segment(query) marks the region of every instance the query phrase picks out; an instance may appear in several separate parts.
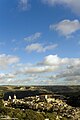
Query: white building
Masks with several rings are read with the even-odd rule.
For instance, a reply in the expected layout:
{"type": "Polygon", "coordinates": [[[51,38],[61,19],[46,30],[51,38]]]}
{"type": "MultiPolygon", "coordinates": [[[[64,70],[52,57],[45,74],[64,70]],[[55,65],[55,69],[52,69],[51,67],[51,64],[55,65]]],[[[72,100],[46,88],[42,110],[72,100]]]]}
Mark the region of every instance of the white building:
{"type": "Polygon", "coordinates": [[[9,100],[11,100],[11,96],[9,96],[9,100]]]}
{"type": "Polygon", "coordinates": [[[14,93],[14,99],[16,99],[16,95],[14,93]]]}
{"type": "Polygon", "coordinates": [[[46,94],[45,97],[46,101],[48,97],[46,94]]]}

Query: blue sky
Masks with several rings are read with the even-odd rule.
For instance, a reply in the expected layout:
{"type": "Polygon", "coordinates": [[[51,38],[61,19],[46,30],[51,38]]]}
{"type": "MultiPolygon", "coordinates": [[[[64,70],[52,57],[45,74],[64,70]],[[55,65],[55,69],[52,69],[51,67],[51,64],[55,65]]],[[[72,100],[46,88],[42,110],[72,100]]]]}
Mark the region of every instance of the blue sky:
{"type": "Polygon", "coordinates": [[[34,0],[36,1],[30,0],[16,0],[12,1],[10,0],[0,0],[0,85],[54,85],[75,85],[80,84],[80,30],[80,13],[79,15],[80,7],[80,1],[78,0],[69,0],[71,1],[63,0],[34,0]]]}

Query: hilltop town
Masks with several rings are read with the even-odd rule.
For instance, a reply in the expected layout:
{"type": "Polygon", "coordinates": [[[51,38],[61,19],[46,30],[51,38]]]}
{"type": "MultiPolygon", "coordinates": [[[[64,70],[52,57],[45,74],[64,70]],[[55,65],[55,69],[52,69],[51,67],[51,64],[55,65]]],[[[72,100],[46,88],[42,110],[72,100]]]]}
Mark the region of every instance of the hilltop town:
{"type": "Polygon", "coordinates": [[[10,95],[7,101],[3,101],[4,105],[4,107],[9,107],[14,109],[18,108],[24,111],[27,109],[29,109],[39,112],[45,112],[43,113],[48,112],[54,112],[56,115],[55,119],[57,120],[61,120],[65,117],[67,119],[74,120],[78,120],[79,118],[80,109],[79,108],[75,108],[70,106],[67,104],[66,103],[66,102],[63,98],[61,99],[53,97],[56,95],[49,94],[45,94],[43,95],[26,97],[23,99],[17,99],[17,97],[18,96],[14,95],[13,99],[10,95]]]}
{"type": "Polygon", "coordinates": [[[1,86],[0,89],[0,119],[8,119],[28,120],[79,120],[80,118],[80,109],[79,105],[80,97],[79,98],[80,91],[80,87],[78,86],[29,86],[1,86]]]}

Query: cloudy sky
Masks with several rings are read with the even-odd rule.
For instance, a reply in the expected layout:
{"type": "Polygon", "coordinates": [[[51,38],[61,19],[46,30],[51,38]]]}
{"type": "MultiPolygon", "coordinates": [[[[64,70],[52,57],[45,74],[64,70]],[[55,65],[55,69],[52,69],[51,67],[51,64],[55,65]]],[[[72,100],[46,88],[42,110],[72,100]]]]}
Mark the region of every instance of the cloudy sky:
{"type": "Polygon", "coordinates": [[[0,0],[0,85],[79,85],[80,83],[80,11],[80,0],[0,0]]]}

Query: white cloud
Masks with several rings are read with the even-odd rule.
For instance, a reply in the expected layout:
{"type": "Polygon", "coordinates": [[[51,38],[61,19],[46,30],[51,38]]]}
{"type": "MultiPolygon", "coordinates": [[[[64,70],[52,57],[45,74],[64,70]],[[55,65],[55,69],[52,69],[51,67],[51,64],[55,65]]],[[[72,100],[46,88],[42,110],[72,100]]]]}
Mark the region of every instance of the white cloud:
{"type": "Polygon", "coordinates": [[[65,7],[69,7],[74,13],[79,14],[80,8],[80,0],[41,0],[44,1],[42,2],[51,6],[58,5],[56,4],[63,5],[65,7]]]}
{"type": "Polygon", "coordinates": [[[15,78],[15,75],[11,73],[0,73],[0,79],[2,79],[11,78],[9,79],[15,78]]]}
{"type": "Polygon", "coordinates": [[[29,42],[33,42],[41,37],[41,33],[39,32],[38,32],[34,33],[34,34],[24,38],[24,40],[29,42]]]}
{"type": "Polygon", "coordinates": [[[59,65],[61,61],[61,59],[56,55],[49,55],[47,56],[46,56],[42,62],[42,64],[51,65],[59,65]]]}
{"type": "Polygon", "coordinates": [[[26,67],[19,69],[21,70],[16,71],[15,75],[16,74],[27,74],[36,73],[34,74],[38,73],[51,72],[57,69],[57,65],[56,67],[51,66],[53,67],[49,66],[38,66],[34,67],[26,67]]]}
{"type": "Polygon", "coordinates": [[[19,0],[18,7],[20,9],[23,11],[29,10],[28,9],[32,6],[29,4],[29,0],[19,0]]]}
{"type": "Polygon", "coordinates": [[[56,48],[58,45],[56,44],[44,46],[42,44],[38,43],[36,43],[26,46],[26,48],[25,48],[27,52],[33,52],[31,51],[42,52],[46,52],[47,50],[51,50],[56,48]]]}
{"type": "Polygon", "coordinates": [[[54,25],[55,24],[50,25],[50,29],[53,30],[57,31],[62,35],[67,37],[71,35],[77,31],[80,30],[80,22],[78,20],[74,20],[72,21],[65,19],[67,20],[64,20],[54,25]]]}
{"type": "Polygon", "coordinates": [[[0,54],[0,68],[5,68],[12,64],[14,64],[18,62],[19,62],[19,57],[15,56],[8,55],[4,54],[0,54]]]}
{"type": "Polygon", "coordinates": [[[46,56],[42,62],[39,64],[47,66],[46,65],[53,67],[52,66],[55,68],[57,67],[57,69],[54,69],[53,75],[52,74],[49,78],[54,81],[55,79],[56,82],[60,80],[65,82],[63,83],[66,84],[64,83],[72,84],[76,84],[80,83],[80,58],[61,58],[57,56],[59,55],[48,55],[50,56],[46,56]],[[54,73],[55,71],[56,73],[55,75],[54,73]]]}
{"type": "Polygon", "coordinates": [[[25,65],[17,66],[18,69],[17,69],[15,74],[22,74],[20,73],[24,74],[35,73],[36,74],[37,73],[50,72],[54,71],[55,72],[56,71],[57,73],[57,69],[59,71],[67,69],[69,70],[70,69],[74,67],[72,66],[77,67],[78,66],[79,68],[80,64],[80,59],[78,58],[61,58],[57,55],[49,55],[45,57],[42,62],[38,63],[39,64],[29,66],[27,65],[23,66],[25,65]]]}
{"type": "Polygon", "coordinates": [[[75,65],[80,65],[80,58],[61,58],[57,56],[59,55],[49,55],[45,57],[41,64],[45,65],[58,66],[63,66],[61,65],[65,66],[64,65],[70,66],[75,65]]]}
{"type": "Polygon", "coordinates": [[[50,79],[53,80],[59,81],[60,79],[64,80],[64,84],[66,81],[66,84],[73,84],[71,85],[75,84],[73,85],[80,84],[80,65],[76,66],[78,65],[75,65],[69,68],[66,68],[61,71],[55,75],[54,76],[50,76],[50,79]]]}
{"type": "MultiPolygon", "coordinates": [[[[47,80],[47,84],[65,84],[65,83],[68,84],[78,84],[80,80],[80,58],[64,58],[64,57],[62,58],[57,55],[47,55],[49,56],[45,56],[43,60],[42,61],[42,62],[34,64],[29,65],[27,64],[19,64],[21,63],[17,64],[19,65],[15,64],[16,65],[15,67],[17,68],[12,68],[15,70],[9,73],[0,73],[0,82],[2,85],[4,81],[5,84],[15,84],[15,82],[18,84],[24,84],[28,83],[26,84],[31,84],[32,81],[32,84],[36,84],[35,82],[36,80],[38,85],[38,83],[40,84],[44,84],[47,80]],[[42,81],[44,82],[40,83],[42,79],[42,81]],[[62,80],[62,83],[61,82],[62,80]]],[[[0,55],[0,67],[8,66],[8,65],[13,64],[17,62],[19,58],[15,59],[13,59],[17,56],[13,56],[2,54],[4,55],[0,55]],[[4,66],[3,65],[4,62],[4,66]],[[1,65],[2,63],[2,66],[1,65]]]]}

